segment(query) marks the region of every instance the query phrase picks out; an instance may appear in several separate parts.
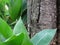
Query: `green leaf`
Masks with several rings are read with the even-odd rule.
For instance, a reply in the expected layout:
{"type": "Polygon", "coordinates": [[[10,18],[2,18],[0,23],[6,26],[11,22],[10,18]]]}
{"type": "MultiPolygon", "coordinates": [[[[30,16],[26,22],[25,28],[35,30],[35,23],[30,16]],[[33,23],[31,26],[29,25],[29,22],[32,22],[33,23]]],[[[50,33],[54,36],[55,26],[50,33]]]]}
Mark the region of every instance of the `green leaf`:
{"type": "Polygon", "coordinates": [[[16,36],[14,35],[9,38],[5,41],[5,44],[10,45],[21,45],[23,41],[24,37],[24,34],[22,33],[16,36]]]}
{"type": "Polygon", "coordinates": [[[6,22],[0,18],[0,34],[1,34],[6,38],[10,38],[8,37],[12,36],[13,33],[12,30],[6,22]]]}
{"type": "MultiPolygon", "coordinates": [[[[14,34],[24,33],[24,34],[28,35],[26,28],[25,27],[21,19],[21,17],[16,24],[13,31],[14,34]]],[[[28,37],[30,36],[26,36],[28,37]]]]}
{"type": "Polygon", "coordinates": [[[49,45],[49,44],[53,38],[56,32],[56,29],[44,29],[44,30],[36,34],[31,40],[33,44],[34,45],[49,45]]]}
{"type": "Polygon", "coordinates": [[[6,40],[4,36],[1,34],[0,35],[0,41],[3,42],[6,40]]]}
{"type": "Polygon", "coordinates": [[[27,8],[27,0],[22,0],[22,10],[28,9],[27,8]]]}
{"type": "Polygon", "coordinates": [[[0,45],[7,45],[2,42],[0,42],[0,45]]]}
{"type": "Polygon", "coordinates": [[[12,19],[15,20],[17,20],[15,19],[19,17],[17,17],[19,13],[21,10],[22,4],[22,0],[14,0],[12,5],[10,7],[9,11],[12,19]]]}
{"type": "Polygon", "coordinates": [[[7,3],[11,0],[2,0],[3,2],[7,2],[7,3]]]}
{"type": "Polygon", "coordinates": [[[15,35],[19,34],[20,33],[24,33],[25,36],[23,41],[22,45],[32,45],[32,43],[30,41],[29,36],[25,27],[21,19],[22,18],[20,18],[15,26],[13,31],[15,35]]]}
{"type": "Polygon", "coordinates": [[[31,41],[30,42],[30,38],[29,40],[25,35],[25,37],[21,45],[33,45],[31,41]]]}

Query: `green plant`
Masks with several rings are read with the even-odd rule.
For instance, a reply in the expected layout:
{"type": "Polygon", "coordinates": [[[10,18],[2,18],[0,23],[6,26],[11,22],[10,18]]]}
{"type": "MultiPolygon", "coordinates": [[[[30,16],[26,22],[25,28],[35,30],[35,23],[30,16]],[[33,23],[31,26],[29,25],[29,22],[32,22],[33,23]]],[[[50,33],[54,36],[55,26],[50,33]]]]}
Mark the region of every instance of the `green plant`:
{"type": "Polygon", "coordinates": [[[16,20],[18,20],[20,16],[21,16],[24,23],[25,23],[27,19],[25,19],[27,16],[27,1],[25,0],[1,0],[0,3],[0,17],[5,20],[5,21],[9,23],[9,25],[13,25],[12,26],[16,23],[16,20]]]}
{"type": "Polygon", "coordinates": [[[27,16],[26,15],[28,15],[26,14],[27,6],[26,6],[26,0],[0,0],[0,16],[1,18],[0,18],[0,45],[49,45],[50,41],[52,40],[53,37],[53,38],[56,32],[56,29],[46,29],[38,33],[33,37],[30,39],[28,33],[24,25],[23,22],[25,22],[27,16]],[[11,27],[6,22],[8,22],[9,21],[9,24],[11,24],[13,26],[13,29],[11,29],[11,27]],[[5,9],[5,4],[8,7],[8,10],[5,9]],[[16,23],[16,25],[14,27],[13,24],[15,24],[16,23]],[[18,22],[16,23],[16,20],[18,20],[18,22]],[[22,16],[22,19],[21,19],[22,16]],[[24,20],[22,21],[22,20],[24,20]],[[20,18],[19,18],[20,17],[20,18]],[[19,20],[18,19],[19,19],[19,20]]]}
{"type": "Polygon", "coordinates": [[[20,17],[20,19],[19,19],[15,26],[13,30],[12,30],[8,24],[3,20],[0,18],[0,45],[49,45],[49,44],[53,38],[56,32],[56,29],[45,29],[42,31],[38,33],[33,37],[30,39],[28,35],[28,33],[20,17]]]}

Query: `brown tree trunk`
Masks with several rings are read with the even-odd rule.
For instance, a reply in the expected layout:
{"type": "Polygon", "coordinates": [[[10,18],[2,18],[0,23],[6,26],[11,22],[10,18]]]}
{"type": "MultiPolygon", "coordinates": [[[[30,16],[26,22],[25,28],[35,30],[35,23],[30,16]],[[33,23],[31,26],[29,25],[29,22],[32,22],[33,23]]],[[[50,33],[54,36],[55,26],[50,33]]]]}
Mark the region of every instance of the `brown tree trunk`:
{"type": "Polygon", "coordinates": [[[28,0],[27,5],[28,10],[27,11],[27,19],[28,27],[28,31],[31,32],[30,36],[32,37],[34,34],[40,30],[40,27],[38,30],[37,26],[37,22],[39,13],[40,9],[39,11],[40,7],[39,9],[40,3],[39,5],[40,1],[41,0],[28,0]]]}
{"type": "MultiPolygon", "coordinates": [[[[32,36],[43,29],[47,29],[56,28],[56,0],[28,0],[27,5],[28,9],[27,10],[27,14],[28,18],[27,16],[28,21],[27,19],[28,24],[28,28],[29,32],[31,32],[30,36],[32,37],[32,36]]],[[[54,40],[53,44],[50,45],[56,45],[55,41],[56,43],[56,40],[54,40]]]]}
{"type": "MultiPolygon", "coordinates": [[[[39,24],[41,24],[40,27],[40,29],[49,29],[56,28],[56,16],[57,18],[56,13],[56,0],[41,0],[41,1],[40,14],[39,24]]],[[[56,40],[55,38],[54,41],[51,45],[56,45],[56,42],[55,44],[56,40]]]]}

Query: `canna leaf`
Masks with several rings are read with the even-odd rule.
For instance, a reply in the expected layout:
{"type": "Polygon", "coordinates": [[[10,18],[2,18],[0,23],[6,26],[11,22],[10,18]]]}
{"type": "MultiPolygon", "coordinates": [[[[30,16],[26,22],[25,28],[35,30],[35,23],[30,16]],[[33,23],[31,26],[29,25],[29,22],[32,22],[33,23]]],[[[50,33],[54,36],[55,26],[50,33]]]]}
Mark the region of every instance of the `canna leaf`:
{"type": "Polygon", "coordinates": [[[1,34],[6,38],[10,38],[8,37],[12,36],[13,33],[11,28],[9,26],[4,20],[0,18],[0,34],[1,34]]]}
{"type": "Polygon", "coordinates": [[[3,42],[7,39],[1,34],[0,35],[0,41],[3,42]]]}
{"type": "Polygon", "coordinates": [[[21,45],[21,43],[22,43],[24,38],[24,34],[22,33],[18,35],[16,35],[18,36],[14,35],[7,39],[4,43],[8,45],[21,45]]]}
{"type": "Polygon", "coordinates": [[[15,26],[13,31],[15,35],[19,34],[20,33],[24,33],[24,37],[25,35],[22,45],[32,45],[31,41],[30,40],[26,29],[21,19],[22,18],[20,18],[15,26]]]}
{"type": "Polygon", "coordinates": [[[11,4],[9,9],[10,15],[13,21],[14,20],[15,20],[19,17],[17,17],[19,13],[21,10],[22,4],[22,0],[11,0],[11,2],[12,4],[11,4]],[[14,3],[12,3],[12,2],[13,2],[14,3]]]}
{"type": "Polygon", "coordinates": [[[53,38],[56,32],[56,29],[44,29],[44,30],[38,33],[32,38],[31,39],[31,40],[33,44],[34,45],[49,45],[49,44],[53,38]]]}
{"type": "Polygon", "coordinates": [[[2,42],[0,42],[0,45],[7,45],[2,42]]]}
{"type": "Polygon", "coordinates": [[[23,33],[27,35],[27,37],[29,37],[26,29],[21,19],[21,17],[16,24],[14,28],[13,33],[16,34],[23,33]]]}

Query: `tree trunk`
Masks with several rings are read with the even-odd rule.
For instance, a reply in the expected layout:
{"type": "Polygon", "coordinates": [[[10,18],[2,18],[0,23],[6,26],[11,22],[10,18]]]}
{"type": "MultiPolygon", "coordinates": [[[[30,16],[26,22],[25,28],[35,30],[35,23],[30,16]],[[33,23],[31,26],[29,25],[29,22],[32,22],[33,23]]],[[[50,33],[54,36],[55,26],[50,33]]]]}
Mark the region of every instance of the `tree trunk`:
{"type": "MultiPolygon", "coordinates": [[[[27,10],[27,17],[28,21],[27,19],[28,27],[28,29],[31,34],[30,35],[31,37],[37,33],[38,32],[42,30],[43,29],[49,29],[56,28],[56,0],[28,0],[27,5],[28,9],[27,10]]],[[[50,45],[56,45],[55,41],[56,43],[56,40],[54,40],[53,44],[50,45]]]]}
{"type": "MultiPolygon", "coordinates": [[[[40,29],[47,29],[50,28],[48,29],[56,28],[56,16],[57,18],[56,13],[56,0],[41,0],[41,1],[40,14],[39,24],[41,24],[40,27],[40,29]]],[[[56,43],[56,38],[55,38],[53,43],[50,45],[56,45],[56,44],[55,41],[56,43]]]]}
{"type": "Polygon", "coordinates": [[[40,27],[38,30],[37,25],[38,15],[41,15],[39,14],[40,10],[39,11],[40,7],[39,9],[40,3],[39,5],[40,1],[41,0],[28,0],[27,5],[28,10],[27,11],[27,19],[28,27],[28,31],[32,33],[29,35],[32,37],[34,34],[40,30],[40,27]]]}

